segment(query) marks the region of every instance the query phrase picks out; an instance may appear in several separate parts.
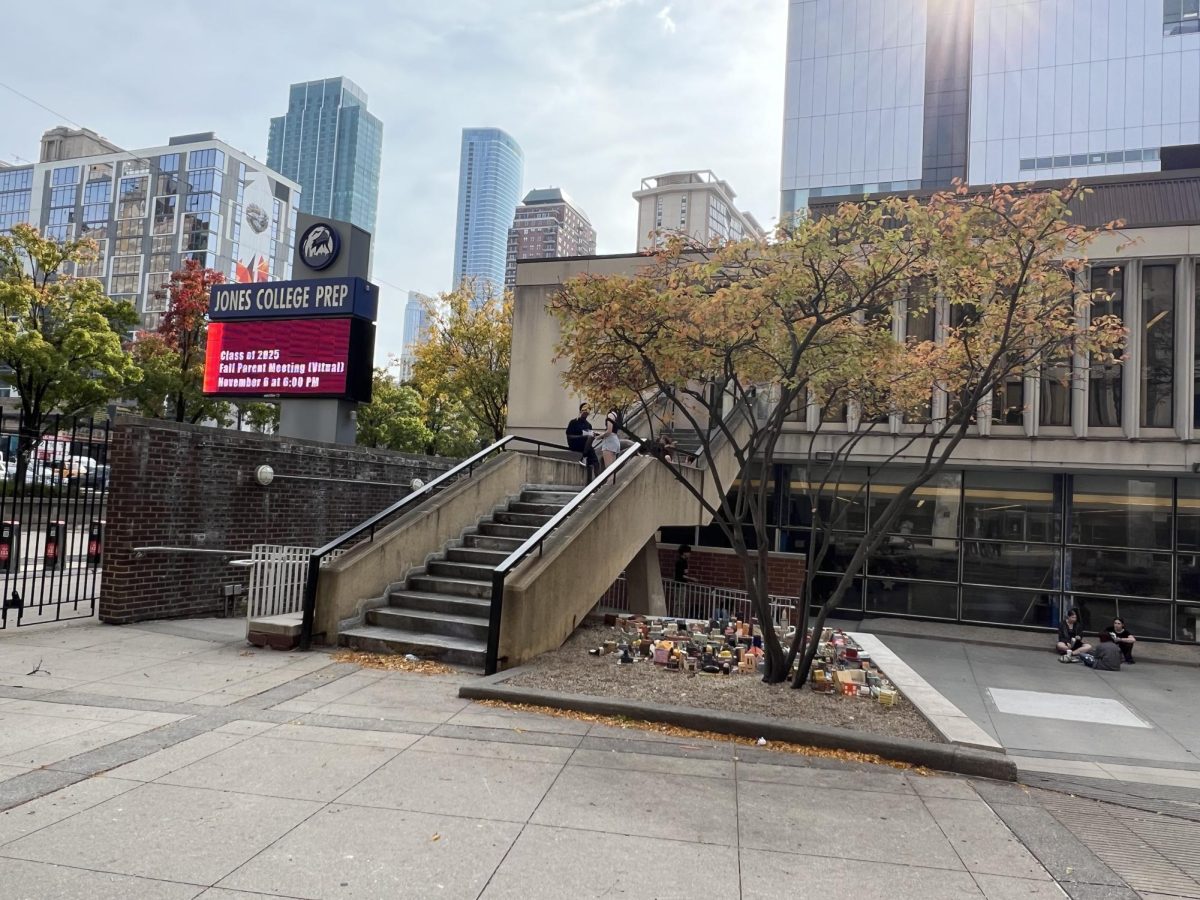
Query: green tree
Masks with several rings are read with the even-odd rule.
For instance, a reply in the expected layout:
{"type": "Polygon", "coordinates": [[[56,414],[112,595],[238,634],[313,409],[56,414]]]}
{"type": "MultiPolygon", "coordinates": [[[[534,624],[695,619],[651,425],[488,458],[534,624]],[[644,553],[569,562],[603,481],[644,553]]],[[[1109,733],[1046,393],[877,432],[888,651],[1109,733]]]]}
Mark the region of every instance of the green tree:
{"type": "Polygon", "coordinates": [[[457,290],[441,295],[440,300],[426,305],[430,323],[428,339],[417,347],[412,379],[428,403],[434,398],[453,398],[454,403],[438,404],[446,413],[454,413],[456,403],[477,423],[479,432],[496,440],[503,436],[506,424],[512,326],[512,300],[508,293],[501,297],[487,296],[478,301],[472,282],[467,278],[457,290]]]}
{"type": "Polygon", "coordinates": [[[357,442],[362,446],[414,453],[425,452],[434,435],[425,423],[425,403],[419,392],[412,386],[400,383],[385,369],[377,367],[373,373],[372,402],[359,407],[357,414],[357,442]]]}
{"type": "Polygon", "coordinates": [[[173,273],[169,282],[157,295],[167,297],[169,302],[160,326],[155,333],[139,335],[132,345],[131,353],[143,372],[143,379],[131,394],[143,416],[193,423],[212,419],[225,426],[233,420],[229,402],[203,395],[203,381],[208,322],[207,317],[210,288],[226,280],[221,273],[188,259],[183,268],[173,273]]]}
{"type": "Polygon", "coordinates": [[[0,363],[7,367],[0,377],[19,392],[22,415],[17,483],[22,485],[28,452],[38,442],[50,414],[75,415],[91,412],[139,381],[140,371],[122,347],[122,334],[138,322],[133,305],[108,298],[98,280],[72,276],[75,266],[95,260],[96,248],[90,240],[59,242],[42,237],[36,228],[20,223],[7,235],[0,235],[0,363]]]}
{"type": "Polygon", "coordinates": [[[262,433],[273,433],[278,430],[280,411],[280,406],[276,403],[265,401],[237,401],[233,404],[239,431],[244,423],[256,431],[262,433]]]}
{"type": "Polygon", "coordinates": [[[485,442],[481,434],[479,423],[456,398],[445,394],[435,394],[424,398],[426,413],[426,424],[432,436],[424,451],[431,455],[460,459],[470,455],[481,448],[485,442]]]}

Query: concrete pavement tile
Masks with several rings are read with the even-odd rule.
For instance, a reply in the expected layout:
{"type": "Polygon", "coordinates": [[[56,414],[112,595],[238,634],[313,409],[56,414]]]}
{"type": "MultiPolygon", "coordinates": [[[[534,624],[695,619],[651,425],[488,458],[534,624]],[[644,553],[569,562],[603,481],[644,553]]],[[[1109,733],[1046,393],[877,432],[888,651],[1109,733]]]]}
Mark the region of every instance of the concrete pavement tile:
{"type": "Polygon", "coordinates": [[[992,808],[1024,846],[1029,849],[1054,879],[1060,883],[1073,882],[1095,885],[1124,886],[1124,882],[1048,812],[1039,805],[1013,805],[988,801],[992,808]]]}
{"type": "Polygon", "coordinates": [[[331,805],[218,883],[222,887],[305,898],[339,897],[348,900],[407,897],[475,900],[521,830],[520,825],[401,811],[331,805]]]}
{"type": "Polygon", "coordinates": [[[20,697],[43,697],[54,692],[78,690],[82,686],[87,683],[85,679],[59,677],[42,673],[30,676],[5,673],[0,673],[0,688],[5,688],[18,693],[20,697]]]}
{"type": "Polygon", "coordinates": [[[398,751],[378,747],[339,745],[277,739],[273,737],[257,737],[247,739],[196,762],[160,777],[157,783],[300,800],[331,801],[395,756],[398,751]]]}
{"type": "Polygon", "coordinates": [[[403,707],[375,707],[367,705],[358,705],[335,701],[320,707],[319,714],[327,716],[340,716],[369,719],[384,719],[441,724],[446,722],[463,709],[467,701],[460,701],[456,704],[422,703],[415,701],[403,707]]]}
{"type": "Polygon", "coordinates": [[[1101,763],[1100,768],[1116,779],[1141,783],[1168,785],[1200,789],[1200,772],[1185,770],[1119,764],[1101,763]]]}
{"type": "Polygon", "coordinates": [[[575,766],[567,766],[544,799],[531,820],[535,824],[676,840],[736,846],[737,826],[733,810],[735,792],[732,780],[575,766]]]}
{"type": "Polygon", "coordinates": [[[65,788],[83,780],[83,776],[77,773],[63,772],[50,769],[34,769],[6,780],[0,783],[0,812],[12,809],[46,795],[65,788]]]}
{"type": "Polygon", "coordinates": [[[1022,784],[996,781],[987,779],[971,779],[969,783],[979,796],[983,798],[990,805],[1002,804],[1018,806],[1039,806],[1030,788],[1022,784]]]}
{"type": "Polygon", "coordinates": [[[964,872],[878,862],[776,852],[742,848],[741,853],[742,897],[746,900],[776,900],[802,886],[796,896],[823,897],[850,895],[862,898],[890,898],[894,900],[963,900],[982,896],[970,875],[964,872]]]}
{"type": "Polygon", "coordinates": [[[321,743],[355,745],[403,750],[420,740],[423,735],[398,732],[326,727],[292,724],[285,724],[274,727],[268,736],[274,739],[287,740],[310,741],[321,743]]]}
{"type": "Polygon", "coordinates": [[[195,702],[204,703],[211,697],[231,698],[236,701],[250,698],[287,684],[303,674],[293,672],[288,668],[263,671],[259,670],[254,674],[236,681],[228,686],[198,697],[195,702]]]}
{"type": "Polygon", "coordinates": [[[0,813],[0,853],[8,853],[8,843],[46,827],[62,821],[138,787],[136,782],[113,779],[86,779],[0,813]]]}
{"type": "Polygon", "coordinates": [[[867,772],[845,771],[739,762],[737,766],[737,777],[740,782],[762,782],[800,786],[809,786],[913,795],[914,791],[901,772],[867,772]]]}
{"type": "Polygon", "coordinates": [[[694,743],[643,741],[617,738],[595,737],[588,734],[578,745],[580,749],[625,752],[716,760],[732,760],[738,747],[733,744],[713,743],[702,741],[694,743]]]}
{"type": "Polygon", "coordinates": [[[203,691],[184,688],[164,688],[153,683],[146,677],[141,684],[118,683],[107,681],[97,681],[76,684],[75,689],[87,693],[124,699],[135,699],[168,703],[190,703],[195,698],[202,695],[203,691]]]}
{"type": "Polygon", "coordinates": [[[589,731],[591,723],[560,717],[514,712],[471,705],[450,719],[450,724],[477,727],[503,728],[536,732],[583,735],[589,731]]]}
{"type": "Polygon", "coordinates": [[[302,898],[293,898],[276,892],[266,895],[256,892],[246,892],[221,888],[209,888],[198,895],[193,900],[264,900],[265,896],[273,900],[302,900],[302,898]]]}
{"type": "Polygon", "coordinates": [[[910,772],[907,776],[908,782],[920,797],[930,798],[970,800],[978,801],[979,796],[966,779],[935,775],[924,776],[910,772]]]}
{"type": "MultiPolygon", "coordinates": [[[[155,784],[142,784],[125,793],[2,847],[7,856],[124,874],[204,885],[217,881],[284,835],[320,807],[316,803],[155,784]]],[[[114,779],[91,779],[102,784],[119,784],[114,779]]]]}
{"type": "Polygon", "coordinates": [[[339,700],[363,688],[380,680],[384,672],[359,670],[340,677],[322,674],[316,676],[323,682],[295,699],[299,701],[323,704],[339,700]]]}
{"type": "Polygon", "coordinates": [[[106,626],[96,621],[90,621],[86,623],[50,625],[42,625],[35,629],[23,630],[6,634],[3,640],[17,644],[29,645],[60,649],[91,649],[122,637],[120,630],[106,626]]]}
{"type": "Polygon", "coordinates": [[[137,710],[118,707],[91,706],[68,703],[50,702],[43,700],[10,701],[2,712],[6,714],[13,713],[20,713],[58,718],[86,719],[107,722],[115,722],[130,719],[140,714],[137,710]]]}
{"type": "MultiPolygon", "coordinates": [[[[328,716],[321,713],[311,713],[293,717],[289,716],[284,720],[288,724],[292,724],[332,728],[340,730],[361,730],[423,735],[431,733],[438,727],[438,723],[420,722],[412,722],[396,719],[362,718],[338,716],[328,716]]],[[[262,711],[274,713],[277,709],[262,711]]]]}
{"type": "Polygon", "coordinates": [[[573,751],[569,748],[529,743],[500,742],[475,740],[428,735],[423,737],[413,748],[417,752],[446,753],[467,756],[549,763],[565,763],[571,756],[573,751]]]}
{"type": "Polygon", "coordinates": [[[276,723],[250,720],[233,720],[213,729],[214,732],[225,734],[247,736],[256,736],[276,728],[276,723]]]}
{"type": "Polygon", "coordinates": [[[742,847],[911,865],[960,871],[964,865],[919,797],[890,794],[882,803],[880,793],[754,782],[738,783],[738,804],[742,847]]]}
{"type": "Polygon", "coordinates": [[[148,666],[142,665],[111,677],[97,676],[97,680],[103,680],[108,683],[136,685],[149,684],[157,688],[208,693],[228,688],[264,674],[264,670],[247,665],[227,665],[194,663],[188,660],[179,660],[148,666]]]}
{"type": "Polygon", "coordinates": [[[981,874],[1000,875],[1030,879],[1048,879],[1046,871],[987,805],[979,800],[925,799],[925,805],[952,844],[968,871],[981,874]]]}
{"type": "Polygon", "coordinates": [[[1140,895],[1132,889],[1125,885],[1101,885],[1082,883],[1067,883],[1060,885],[1072,900],[1144,900],[1145,895],[1140,895]]]}
{"type": "Polygon", "coordinates": [[[154,727],[159,727],[189,718],[190,713],[175,713],[143,711],[124,721],[130,724],[145,724],[154,727]]]}
{"type": "MultiPolygon", "coordinates": [[[[104,722],[97,720],[60,718],[11,713],[0,710],[0,759],[21,751],[80,734],[102,726],[104,722]]],[[[9,761],[10,766],[21,764],[9,761]]]]}
{"type": "Polygon", "coordinates": [[[153,781],[161,777],[241,742],[245,738],[235,735],[211,732],[198,735],[105,772],[102,777],[112,777],[145,782],[153,781]]]}
{"type": "Polygon", "coordinates": [[[1026,770],[1087,777],[1101,779],[1110,779],[1114,777],[1095,763],[1081,760],[1049,758],[1014,755],[1010,755],[1010,759],[1017,764],[1019,770],[1026,770]]]}
{"type": "Polygon", "coordinates": [[[735,897],[739,894],[737,853],[734,848],[531,825],[527,826],[492,878],[480,900],[562,900],[568,898],[658,897],[663,898],[735,897]]]}
{"type": "MultiPolygon", "coordinates": [[[[526,822],[562,769],[562,764],[519,760],[476,757],[468,759],[454,754],[421,752],[411,748],[378,769],[340,797],[338,803],[516,822],[526,822]]],[[[339,746],[334,749],[342,753],[349,748],[339,746]]]]}
{"type": "Polygon", "coordinates": [[[131,724],[127,722],[99,723],[98,727],[90,728],[82,733],[21,750],[0,759],[5,764],[25,766],[35,768],[56,764],[96,749],[152,730],[155,726],[131,724]]]}
{"type": "MultiPolygon", "coordinates": [[[[54,678],[86,681],[113,678],[137,669],[145,663],[139,657],[80,650],[55,649],[34,646],[10,647],[6,640],[4,653],[0,655],[0,672],[9,675],[27,675],[33,678],[54,678]],[[29,675],[36,668],[46,675],[29,675]]],[[[6,677],[5,683],[12,683],[6,677]]]]}
{"type": "Polygon", "coordinates": [[[1157,893],[1150,893],[1142,891],[1140,895],[1141,900],[1190,900],[1180,895],[1173,895],[1157,893]]]}
{"type": "Polygon", "coordinates": [[[0,782],[1,782],[30,771],[31,768],[5,765],[0,765],[0,782]]]}
{"type": "Polygon", "coordinates": [[[505,743],[519,743],[561,747],[574,749],[587,739],[579,735],[570,735],[545,732],[539,733],[520,732],[508,729],[462,726],[443,724],[436,728],[432,734],[445,737],[505,743]]]}
{"type": "MultiPolygon", "coordinates": [[[[459,684],[428,677],[408,677],[402,676],[377,679],[342,697],[340,701],[351,705],[402,708],[412,704],[427,705],[450,705],[462,710],[472,702],[458,697],[459,684]]],[[[307,696],[297,699],[312,699],[307,696]]]]}
{"type": "Polygon", "coordinates": [[[598,750],[578,749],[570,758],[570,765],[582,765],[602,768],[634,770],[645,772],[716,778],[731,778],[734,774],[734,763],[730,760],[712,760],[668,755],[598,750]]]}
{"type": "Polygon", "coordinates": [[[199,889],[196,885],[174,883],[86,870],[45,863],[6,858],[3,862],[3,877],[0,894],[9,900],[37,900],[52,897],[56,900],[127,900],[134,897],[146,900],[192,900],[199,889]]]}
{"type": "Polygon", "coordinates": [[[975,874],[975,881],[987,900],[1063,900],[1063,890],[1052,881],[1045,879],[1034,880],[983,874],[975,874]]]}
{"type": "Polygon", "coordinates": [[[323,702],[312,702],[300,700],[289,700],[271,707],[272,709],[285,712],[301,714],[315,712],[325,705],[323,702]]]}

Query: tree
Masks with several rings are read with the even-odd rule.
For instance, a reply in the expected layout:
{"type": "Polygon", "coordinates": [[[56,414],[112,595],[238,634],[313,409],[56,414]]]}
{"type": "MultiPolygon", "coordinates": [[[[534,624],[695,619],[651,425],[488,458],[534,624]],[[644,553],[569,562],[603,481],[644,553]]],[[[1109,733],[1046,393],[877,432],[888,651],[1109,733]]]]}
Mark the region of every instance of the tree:
{"type": "Polygon", "coordinates": [[[183,268],[173,273],[169,282],[156,296],[169,298],[168,307],[156,332],[140,335],[130,348],[134,358],[145,374],[133,396],[142,415],[155,418],[169,418],[179,422],[196,423],[210,418],[226,425],[233,419],[228,402],[203,395],[203,381],[208,321],[207,317],[210,288],[225,281],[221,272],[203,266],[197,261],[188,259],[183,268]]]}
{"type": "Polygon", "coordinates": [[[412,379],[428,402],[432,397],[453,398],[479,426],[479,431],[497,441],[505,432],[511,344],[512,296],[496,297],[489,295],[478,300],[469,278],[456,290],[427,305],[430,337],[416,348],[412,379]]]}
{"type": "Polygon", "coordinates": [[[278,403],[266,401],[235,401],[233,405],[236,416],[237,428],[241,430],[243,424],[260,433],[274,433],[278,430],[280,414],[280,408],[278,403]]]}
{"type": "Polygon", "coordinates": [[[59,242],[41,237],[37,229],[21,223],[0,238],[0,360],[7,369],[0,377],[19,392],[22,413],[17,480],[22,485],[28,452],[39,441],[50,414],[79,415],[95,409],[140,380],[140,371],[122,348],[122,334],[138,322],[133,305],[107,298],[99,281],[70,275],[75,266],[95,260],[97,247],[89,240],[59,242]]]}
{"type": "Polygon", "coordinates": [[[1109,361],[1124,336],[1118,321],[1102,316],[1079,328],[1094,296],[1075,285],[1091,235],[1070,222],[1069,205],[1083,194],[1074,186],[1054,191],[1021,191],[1005,188],[974,196],[961,188],[925,200],[893,199],[841,206],[829,216],[800,222],[773,244],[745,242],[708,250],[674,240],[637,276],[577,277],[550,304],[561,324],[560,358],[566,362],[565,382],[599,403],[621,406],[662,395],[697,433],[720,500],[706,500],[675,464],[664,462],[713,517],[741,563],[746,587],[759,622],[772,622],[767,586],[771,527],[771,469],[786,420],[809,403],[828,411],[848,406],[852,425],[836,433],[819,427],[808,431],[804,502],[810,511],[806,592],[799,604],[796,638],[785,651],[771,628],[763,628],[767,682],[783,682],[799,657],[794,684],[803,684],[816,654],[821,628],[886,537],[907,500],[943,468],[985,404],[1005,381],[1076,354],[1109,361]],[[835,502],[846,464],[867,437],[882,431],[893,418],[922,419],[934,396],[938,413],[923,429],[893,436],[884,468],[902,459],[910,466],[891,498],[870,517],[812,623],[812,640],[806,635],[814,582],[850,504],[835,502]],[[944,339],[903,341],[894,337],[893,318],[906,310],[910,316],[937,316],[944,339]],[[724,445],[736,459],[736,477],[725,482],[714,464],[724,445]],[[729,411],[708,417],[714,396],[724,399],[729,411]]]}
{"type": "Polygon", "coordinates": [[[371,403],[359,407],[357,414],[357,440],[359,445],[411,453],[423,453],[433,439],[433,433],[426,425],[424,400],[414,387],[399,383],[385,368],[376,368],[374,372],[371,403]]]}

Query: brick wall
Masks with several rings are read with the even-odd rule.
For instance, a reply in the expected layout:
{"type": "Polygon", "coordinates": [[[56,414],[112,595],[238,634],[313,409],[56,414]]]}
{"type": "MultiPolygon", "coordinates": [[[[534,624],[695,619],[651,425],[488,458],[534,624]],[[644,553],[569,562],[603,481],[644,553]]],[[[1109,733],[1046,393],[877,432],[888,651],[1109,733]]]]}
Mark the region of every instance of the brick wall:
{"type": "MultiPolygon", "coordinates": [[[[742,566],[733,552],[710,548],[693,548],[689,560],[689,576],[697,582],[715,587],[724,587],[744,590],[745,584],[742,566]]],[[[798,596],[804,585],[805,562],[802,556],[774,553],[770,557],[768,567],[768,592],[775,595],[793,597],[798,596]]],[[[661,572],[664,579],[673,579],[675,563],[677,558],[677,546],[659,546],[659,557],[661,572]]]]}
{"type": "Polygon", "coordinates": [[[452,466],[454,461],[130,417],[117,419],[108,456],[111,470],[99,619],[118,624],[154,619],[206,616],[225,610],[224,586],[250,583],[247,568],[228,565],[230,557],[161,552],[134,553],[136,547],[163,546],[247,551],[255,542],[313,546],[328,541],[404,496],[413,477],[429,480],[452,466]],[[270,465],[277,477],[268,488],[255,482],[255,468],[270,465]],[[297,476],[350,481],[324,481],[278,477],[297,476]]]}

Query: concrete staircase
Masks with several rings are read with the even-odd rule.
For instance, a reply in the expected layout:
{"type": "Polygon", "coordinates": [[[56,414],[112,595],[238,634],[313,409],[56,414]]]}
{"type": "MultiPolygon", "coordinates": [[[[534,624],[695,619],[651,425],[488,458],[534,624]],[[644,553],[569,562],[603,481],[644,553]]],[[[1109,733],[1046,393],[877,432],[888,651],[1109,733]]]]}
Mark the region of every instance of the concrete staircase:
{"type": "Polygon", "coordinates": [[[367,611],[365,626],[340,631],[339,643],[356,649],[407,654],[483,670],[485,664],[493,570],[575,496],[580,486],[524,484],[518,496],[509,499],[504,509],[487,516],[446,547],[421,570],[410,574],[404,587],[389,594],[388,605],[367,611]]]}

